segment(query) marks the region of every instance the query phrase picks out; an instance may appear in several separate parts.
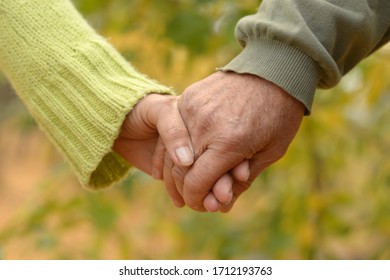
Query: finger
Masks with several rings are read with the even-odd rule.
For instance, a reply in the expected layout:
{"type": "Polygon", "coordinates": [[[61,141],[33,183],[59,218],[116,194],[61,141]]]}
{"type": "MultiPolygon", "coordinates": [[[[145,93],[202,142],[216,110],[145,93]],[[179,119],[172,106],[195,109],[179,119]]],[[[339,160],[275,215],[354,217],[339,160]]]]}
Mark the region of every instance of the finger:
{"type": "Polygon", "coordinates": [[[227,204],[221,204],[219,211],[223,213],[228,213],[233,207],[238,198],[246,191],[247,191],[251,184],[248,182],[243,182],[235,181],[233,184],[233,193],[231,201],[227,204]]]}
{"type": "Polygon", "coordinates": [[[248,180],[250,175],[249,161],[247,160],[245,160],[243,161],[231,170],[231,175],[232,173],[233,177],[239,181],[243,181],[244,182],[248,180]]]}
{"type": "Polygon", "coordinates": [[[190,167],[181,167],[176,165],[171,168],[171,174],[173,178],[177,191],[179,192],[181,196],[183,195],[183,191],[184,179],[190,167]]]}
{"type": "Polygon", "coordinates": [[[154,153],[152,157],[152,177],[158,180],[164,179],[163,178],[164,158],[166,150],[162,140],[161,137],[159,137],[156,145],[154,153]]]}
{"type": "Polygon", "coordinates": [[[250,176],[247,181],[242,181],[234,180],[233,187],[233,198],[229,204],[225,204],[221,205],[220,212],[226,213],[230,211],[239,197],[246,191],[248,190],[255,178],[259,176],[263,170],[267,168],[271,164],[275,161],[274,160],[270,160],[271,156],[269,151],[266,151],[255,154],[253,158],[249,160],[249,166],[250,176]]]}
{"type": "Polygon", "coordinates": [[[130,134],[131,134],[133,127],[139,127],[140,123],[149,128],[144,130],[144,135],[136,134],[144,138],[153,136],[157,131],[162,139],[168,153],[174,163],[180,166],[188,166],[192,164],[194,160],[194,156],[190,137],[184,122],[182,119],[177,107],[177,97],[155,94],[150,94],[141,101],[137,105],[131,113],[126,127],[130,134]]]}
{"type": "Polygon", "coordinates": [[[183,198],[186,204],[191,208],[197,211],[201,211],[204,210],[203,201],[219,178],[241,162],[244,159],[238,153],[229,153],[220,151],[213,149],[207,149],[195,162],[184,178],[183,194],[183,198]]]}
{"type": "Polygon", "coordinates": [[[157,126],[158,131],[163,141],[167,151],[170,157],[175,164],[179,166],[190,166],[194,161],[194,154],[190,137],[184,122],[178,110],[176,101],[172,102],[164,109],[162,111],[160,118],[158,119],[157,126]]]}
{"type": "Polygon", "coordinates": [[[185,203],[181,195],[177,190],[174,180],[174,179],[171,173],[171,170],[173,166],[173,163],[169,156],[170,155],[165,154],[164,160],[164,164],[163,175],[166,190],[171,201],[174,205],[175,206],[179,208],[184,207],[185,203]]]}
{"type": "Polygon", "coordinates": [[[215,184],[212,190],[206,197],[203,202],[203,205],[205,209],[209,212],[215,212],[219,211],[220,207],[221,207],[220,204],[229,204],[233,198],[233,192],[232,190],[233,180],[230,175],[226,174],[224,174],[215,184]]]}
{"type": "Polygon", "coordinates": [[[220,208],[220,204],[215,196],[211,191],[205,198],[203,202],[204,208],[209,212],[218,212],[220,208]]]}
{"type": "Polygon", "coordinates": [[[230,175],[226,174],[224,174],[214,185],[212,190],[212,194],[214,195],[216,200],[222,204],[229,204],[233,198],[233,189],[232,191],[233,184],[233,180],[230,175]]]}

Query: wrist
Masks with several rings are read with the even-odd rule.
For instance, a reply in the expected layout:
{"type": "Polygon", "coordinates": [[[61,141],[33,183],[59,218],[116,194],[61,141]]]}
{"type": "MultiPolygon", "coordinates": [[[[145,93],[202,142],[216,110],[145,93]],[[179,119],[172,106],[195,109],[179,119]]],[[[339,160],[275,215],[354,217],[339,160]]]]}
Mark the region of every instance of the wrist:
{"type": "Polygon", "coordinates": [[[320,73],[319,67],[313,59],[299,50],[278,41],[265,38],[252,38],[247,40],[246,45],[240,54],[225,66],[220,69],[224,71],[233,71],[237,73],[249,73],[263,78],[277,85],[303,104],[305,104],[306,114],[310,114],[310,112],[318,82],[320,73]]]}

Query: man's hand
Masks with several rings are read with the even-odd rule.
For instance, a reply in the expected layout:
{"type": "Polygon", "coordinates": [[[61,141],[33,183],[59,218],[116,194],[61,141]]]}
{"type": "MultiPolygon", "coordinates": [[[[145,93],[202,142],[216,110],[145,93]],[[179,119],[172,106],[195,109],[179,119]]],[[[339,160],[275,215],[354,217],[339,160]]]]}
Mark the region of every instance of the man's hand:
{"type": "MultiPolygon", "coordinates": [[[[282,157],[286,152],[300,125],[304,112],[304,106],[279,87],[259,77],[253,75],[222,72],[218,72],[192,85],[185,90],[178,103],[181,115],[190,134],[195,154],[195,163],[189,168],[184,169],[171,163],[172,173],[169,169],[164,171],[164,178],[168,189],[176,188],[188,206],[197,211],[205,211],[204,200],[210,193],[217,180],[227,173],[246,159],[249,159],[250,171],[250,177],[245,181],[233,180],[233,198],[229,203],[222,205],[220,211],[225,212],[230,210],[238,196],[248,189],[253,180],[268,166],[282,157]]],[[[169,160],[166,156],[165,166],[169,165],[169,160]]]]}
{"type": "MultiPolygon", "coordinates": [[[[157,179],[163,179],[164,155],[166,154],[171,166],[174,164],[183,168],[192,164],[194,160],[191,141],[188,133],[177,107],[177,97],[159,95],[152,93],[139,102],[126,118],[122,126],[120,134],[114,144],[114,150],[129,162],[142,171],[152,176],[157,179]]],[[[225,174],[215,185],[213,193],[209,195],[205,205],[211,211],[217,211],[221,202],[226,203],[232,201],[232,180],[228,174],[225,174]]],[[[184,201],[175,187],[168,189],[168,194],[175,206],[180,207],[185,205],[184,201]]],[[[247,164],[244,163],[236,167],[236,171],[232,174],[239,179],[249,173],[247,164]]],[[[168,171],[170,166],[165,166],[168,171]]]]}

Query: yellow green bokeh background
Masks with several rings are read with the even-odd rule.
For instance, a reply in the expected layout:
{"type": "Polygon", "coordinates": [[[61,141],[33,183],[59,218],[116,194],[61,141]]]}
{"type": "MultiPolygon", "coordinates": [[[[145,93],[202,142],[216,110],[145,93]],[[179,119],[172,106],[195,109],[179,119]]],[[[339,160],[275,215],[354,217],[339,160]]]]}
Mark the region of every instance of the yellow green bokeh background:
{"type": "MultiPolygon", "coordinates": [[[[384,47],[347,74],[335,89],[317,92],[311,116],[304,119],[302,126],[285,157],[261,174],[250,189],[240,199],[229,214],[197,213],[187,208],[177,209],[172,206],[162,183],[134,170],[125,181],[106,191],[92,194],[81,187],[67,165],[39,129],[4,77],[0,77],[0,258],[5,259],[386,259],[390,257],[390,48],[384,47]]],[[[234,26],[239,18],[256,11],[259,1],[151,0],[74,0],[75,5],[97,31],[102,34],[139,70],[180,92],[192,83],[209,75],[236,55],[241,50],[234,38],[234,26]]]]}

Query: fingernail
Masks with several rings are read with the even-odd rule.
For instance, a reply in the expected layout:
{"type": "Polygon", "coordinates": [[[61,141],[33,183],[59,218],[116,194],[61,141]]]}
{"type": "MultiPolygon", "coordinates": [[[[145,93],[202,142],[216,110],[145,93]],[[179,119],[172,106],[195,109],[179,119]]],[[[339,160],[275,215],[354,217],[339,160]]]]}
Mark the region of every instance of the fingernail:
{"type": "Polygon", "coordinates": [[[190,148],[186,146],[182,147],[180,147],[175,150],[175,153],[180,163],[185,166],[188,166],[192,164],[194,159],[193,158],[193,154],[190,148]]]}
{"type": "Polygon", "coordinates": [[[230,196],[228,201],[223,204],[228,205],[232,202],[233,198],[233,192],[231,189],[229,192],[229,196],[230,196]]]}

